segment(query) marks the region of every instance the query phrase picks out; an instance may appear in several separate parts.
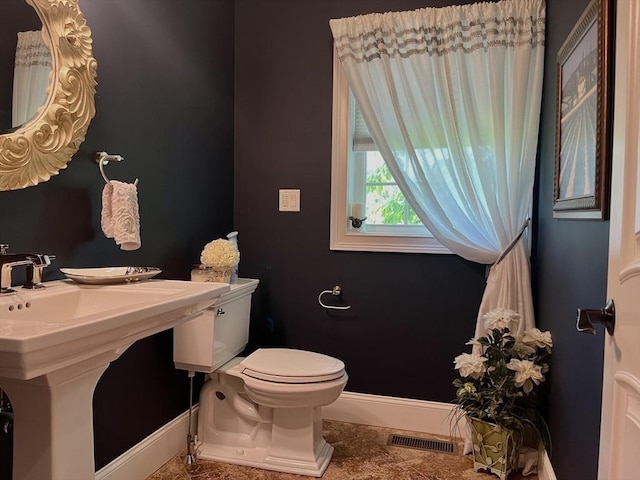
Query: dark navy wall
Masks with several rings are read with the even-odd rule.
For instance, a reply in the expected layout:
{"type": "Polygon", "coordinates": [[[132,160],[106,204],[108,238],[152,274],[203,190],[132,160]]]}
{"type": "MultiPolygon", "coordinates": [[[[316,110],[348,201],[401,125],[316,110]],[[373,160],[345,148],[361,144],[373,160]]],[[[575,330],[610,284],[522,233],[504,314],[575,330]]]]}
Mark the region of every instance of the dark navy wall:
{"type": "MultiPolygon", "coordinates": [[[[235,228],[240,231],[241,275],[261,278],[252,320],[251,346],[278,345],[310,349],[341,357],[348,366],[350,391],[441,401],[451,400],[452,361],[472,335],[484,284],[484,268],[454,256],[329,251],[332,48],[328,19],[356,14],[460,3],[441,0],[165,0],[79,0],[93,33],[98,69],[97,115],[79,152],[61,174],[43,185],[13,192],[0,192],[0,241],[11,243],[14,250],[27,249],[54,253],[59,257],[45,279],[59,278],[59,267],[127,264],[159,266],[165,278],[187,279],[204,243],[235,228]],[[138,252],[122,252],[101,234],[99,219],[102,180],[91,155],[100,149],[125,155],[125,162],[106,166],[111,178],[128,181],[139,178],[143,246],[138,252]],[[351,312],[329,316],[317,303],[318,292],[341,284],[351,312]],[[301,188],[302,212],[277,212],[278,188],[301,188]]],[[[551,215],[555,116],[555,54],[588,0],[547,0],[547,52],[536,198],[533,275],[539,326],[553,331],[555,343],[551,389],[550,421],[554,443],[552,462],[559,480],[596,479],[603,338],[578,334],[574,328],[575,307],[601,306],[605,301],[608,222],[554,220],[551,215]]],[[[186,409],[188,389],[184,373],[174,371],[171,361],[171,333],[167,332],[136,343],[107,369],[94,395],[96,466],[100,468],[186,409]]]]}
{"type": "Polygon", "coordinates": [[[547,22],[545,74],[537,184],[536,227],[536,246],[533,259],[534,291],[538,324],[541,329],[551,330],[554,337],[554,352],[552,358],[552,373],[548,385],[551,396],[549,417],[553,443],[552,462],[558,480],[595,480],[597,476],[602,380],[604,337],[603,329],[599,329],[595,336],[577,332],[575,326],[577,308],[602,308],[606,300],[607,258],[609,221],[552,219],[555,149],[555,108],[557,52],[587,5],[589,0],[547,0],[547,22]]]}
{"type": "MultiPolygon", "coordinates": [[[[44,279],[60,278],[60,266],[149,265],[160,267],[164,278],[187,279],[205,243],[228,233],[233,227],[233,0],[80,0],[80,6],[93,33],[94,55],[98,61],[97,113],[79,153],[60,174],[46,183],[18,191],[0,192],[0,240],[16,251],[28,250],[56,254],[57,258],[44,279]],[[92,155],[103,150],[124,155],[124,163],[110,163],[105,169],[110,178],[130,182],[138,177],[142,247],[135,252],[122,252],[100,229],[101,193],[104,183],[92,155]]],[[[170,330],[136,343],[108,368],[97,386],[94,399],[96,468],[101,467],[186,410],[189,401],[186,374],[172,368],[172,334],[170,330]]]]}
{"type": "MultiPolygon", "coordinates": [[[[451,256],[337,252],[329,251],[329,224],[332,52],[328,19],[350,15],[460,3],[428,1],[352,1],[236,0],[235,197],[235,218],[243,254],[240,272],[269,280],[269,294],[261,292],[265,305],[253,319],[253,346],[271,343],[318,350],[344,359],[351,377],[347,389],[351,391],[442,401],[451,399],[451,361],[472,334],[475,314],[484,284],[482,268],[451,256]],[[316,304],[317,293],[336,284],[342,285],[346,301],[354,306],[349,315],[328,315],[316,304]],[[277,191],[281,188],[301,188],[301,213],[277,212],[277,191]]],[[[573,324],[577,306],[598,306],[605,302],[608,222],[553,220],[551,211],[555,140],[556,53],[588,1],[584,0],[551,0],[547,2],[547,51],[534,224],[533,280],[539,326],[552,331],[555,339],[554,370],[548,384],[550,391],[550,421],[554,443],[552,462],[560,480],[595,478],[597,470],[603,336],[578,335],[573,324]]]]}
{"type": "Polygon", "coordinates": [[[306,0],[236,0],[235,141],[235,220],[242,254],[240,273],[269,280],[269,293],[262,289],[260,295],[269,296],[270,305],[254,313],[252,345],[279,344],[330,354],[344,360],[350,377],[347,391],[448,402],[453,398],[453,358],[462,352],[473,331],[485,281],[485,268],[452,255],[403,254],[329,251],[333,39],[328,25],[331,18],[381,11],[410,9],[452,3],[417,0],[306,0]],[[318,293],[339,284],[352,309],[343,314],[329,314],[317,302],[318,293]],[[295,188],[301,189],[301,213],[278,212],[278,189],[295,188]]]}

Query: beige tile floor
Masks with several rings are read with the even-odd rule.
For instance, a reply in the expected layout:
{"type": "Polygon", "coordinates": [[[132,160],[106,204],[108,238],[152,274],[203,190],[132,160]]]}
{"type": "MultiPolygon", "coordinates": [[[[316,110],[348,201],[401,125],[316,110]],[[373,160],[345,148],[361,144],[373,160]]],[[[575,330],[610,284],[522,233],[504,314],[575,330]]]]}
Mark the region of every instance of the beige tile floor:
{"type": "MultiPolygon", "coordinates": [[[[391,446],[386,445],[390,433],[426,438],[436,438],[424,434],[325,420],[323,425],[325,438],[335,448],[332,460],[323,476],[323,480],[488,480],[499,479],[496,475],[474,471],[471,457],[458,454],[441,453],[391,446]]],[[[282,473],[253,468],[200,460],[194,465],[183,465],[184,453],[174,458],[146,480],[299,480],[313,478],[290,474],[282,473]]],[[[512,473],[508,480],[538,480],[537,476],[522,477],[519,473],[512,473]]],[[[441,440],[449,441],[448,437],[441,440]]]]}

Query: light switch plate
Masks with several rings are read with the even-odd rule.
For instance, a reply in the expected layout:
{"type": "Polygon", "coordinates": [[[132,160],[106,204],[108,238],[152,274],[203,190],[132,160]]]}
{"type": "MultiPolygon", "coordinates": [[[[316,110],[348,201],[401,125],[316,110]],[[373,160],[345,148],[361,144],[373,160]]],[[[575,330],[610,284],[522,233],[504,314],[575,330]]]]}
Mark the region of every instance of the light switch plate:
{"type": "Polygon", "coordinates": [[[300,212],[300,189],[279,189],[279,211],[300,212]]]}

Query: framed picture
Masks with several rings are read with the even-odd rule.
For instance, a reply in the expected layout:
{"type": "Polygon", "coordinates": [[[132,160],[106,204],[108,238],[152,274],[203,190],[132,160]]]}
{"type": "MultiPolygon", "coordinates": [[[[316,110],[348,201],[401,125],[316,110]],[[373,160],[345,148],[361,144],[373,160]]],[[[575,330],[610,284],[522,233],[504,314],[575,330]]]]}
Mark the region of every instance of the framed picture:
{"type": "Polygon", "coordinates": [[[612,0],[592,0],[585,10],[558,52],[557,65],[556,148],[556,158],[553,213],[555,218],[579,218],[608,219],[611,148],[611,128],[613,53],[613,21],[612,0]]]}

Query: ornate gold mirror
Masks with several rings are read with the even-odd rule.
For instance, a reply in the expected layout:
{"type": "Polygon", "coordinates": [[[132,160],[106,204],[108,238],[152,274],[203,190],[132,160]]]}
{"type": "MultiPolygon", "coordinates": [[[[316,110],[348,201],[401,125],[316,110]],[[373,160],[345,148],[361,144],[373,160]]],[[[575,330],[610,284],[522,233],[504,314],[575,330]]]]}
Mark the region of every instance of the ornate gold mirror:
{"type": "Polygon", "coordinates": [[[35,9],[42,22],[42,32],[44,43],[50,48],[52,68],[47,101],[37,112],[33,118],[13,131],[0,135],[0,191],[21,189],[46,181],[66,166],[83,141],[89,124],[95,113],[95,94],[97,63],[92,54],[91,32],[78,6],[78,0],[24,0],[35,9]]]}

